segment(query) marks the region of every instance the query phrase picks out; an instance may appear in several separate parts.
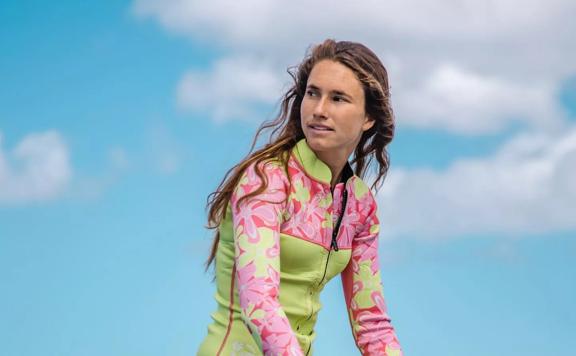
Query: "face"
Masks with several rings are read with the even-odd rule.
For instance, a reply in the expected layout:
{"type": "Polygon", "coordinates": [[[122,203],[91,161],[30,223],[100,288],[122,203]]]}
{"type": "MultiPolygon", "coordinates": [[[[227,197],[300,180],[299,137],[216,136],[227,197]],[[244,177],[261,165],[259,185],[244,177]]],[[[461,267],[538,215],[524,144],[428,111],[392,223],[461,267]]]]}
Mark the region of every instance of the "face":
{"type": "Polygon", "coordinates": [[[323,160],[342,161],[347,159],[357,146],[363,132],[372,127],[374,123],[365,113],[365,99],[362,85],[353,71],[341,63],[330,60],[322,60],[314,65],[308,79],[305,95],[302,101],[300,111],[302,128],[309,146],[323,160]]]}

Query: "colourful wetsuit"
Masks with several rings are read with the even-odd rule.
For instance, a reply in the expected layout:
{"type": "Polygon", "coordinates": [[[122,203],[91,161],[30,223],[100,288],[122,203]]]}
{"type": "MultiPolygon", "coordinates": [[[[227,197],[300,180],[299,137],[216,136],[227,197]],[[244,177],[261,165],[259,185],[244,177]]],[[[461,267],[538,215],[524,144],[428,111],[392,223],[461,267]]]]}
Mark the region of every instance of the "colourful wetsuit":
{"type": "Polygon", "coordinates": [[[255,172],[254,165],[248,167],[234,191],[225,217],[219,226],[220,238],[216,258],[217,310],[212,315],[213,322],[208,326],[208,333],[198,351],[200,356],[230,355],[311,355],[315,336],[314,327],[320,307],[319,294],[330,279],[340,273],[353,336],[362,355],[377,355],[400,356],[402,352],[386,310],[377,258],[379,225],[376,203],[368,186],[354,174],[349,164],[345,166],[341,181],[330,191],[331,172],[328,166],[315,155],[303,138],[291,150],[287,174],[280,162],[272,161],[260,164],[268,184],[266,190],[260,194],[242,201],[236,206],[239,199],[259,187],[261,180],[255,172]],[[346,211],[339,221],[343,204],[346,211]],[[287,175],[291,178],[291,187],[287,175]]]}

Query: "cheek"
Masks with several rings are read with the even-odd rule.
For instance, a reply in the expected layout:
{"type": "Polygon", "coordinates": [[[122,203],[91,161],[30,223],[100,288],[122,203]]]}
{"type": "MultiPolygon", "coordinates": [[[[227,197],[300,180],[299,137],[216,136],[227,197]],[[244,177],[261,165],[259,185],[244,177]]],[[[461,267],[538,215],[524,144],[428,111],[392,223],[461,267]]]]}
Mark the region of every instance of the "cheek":
{"type": "Polygon", "coordinates": [[[347,120],[346,119],[345,122],[349,128],[355,131],[360,130],[362,130],[365,121],[365,117],[363,113],[357,110],[351,110],[348,114],[347,116],[346,114],[347,120]]]}
{"type": "Polygon", "coordinates": [[[309,112],[310,112],[310,105],[309,101],[304,98],[301,103],[300,107],[300,111],[301,119],[302,120],[307,117],[309,112]]]}

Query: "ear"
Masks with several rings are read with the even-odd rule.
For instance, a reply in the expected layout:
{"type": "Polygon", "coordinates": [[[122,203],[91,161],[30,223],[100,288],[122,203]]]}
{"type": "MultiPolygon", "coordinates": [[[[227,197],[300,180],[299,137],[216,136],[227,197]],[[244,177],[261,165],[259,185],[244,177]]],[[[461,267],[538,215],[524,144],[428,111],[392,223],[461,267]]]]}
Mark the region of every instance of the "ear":
{"type": "Polygon", "coordinates": [[[371,116],[366,115],[365,117],[365,121],[363,125],[362,126],[362,130],[365,131],[369,130],[375,124],[375,120],[370,117],[371,116]]]}

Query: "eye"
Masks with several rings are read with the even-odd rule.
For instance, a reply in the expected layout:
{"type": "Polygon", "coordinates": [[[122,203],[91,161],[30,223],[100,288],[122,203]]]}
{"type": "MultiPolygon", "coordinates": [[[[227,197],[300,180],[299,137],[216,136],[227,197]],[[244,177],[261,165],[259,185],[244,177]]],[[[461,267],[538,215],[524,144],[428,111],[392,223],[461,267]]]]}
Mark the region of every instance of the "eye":
{"type": "Polygon", "coordinates": [[[337,95],[333,97],[333,100],[337,102],[340,102],[347,101],[343,96],[337,95]]]}
{"type": "Polygon", "coordinates": [[[306,95],[311,96],[315,96],[316,94],[316,92],[314,90],[310,89],[309,89],[306,91],[306,95]]]}

